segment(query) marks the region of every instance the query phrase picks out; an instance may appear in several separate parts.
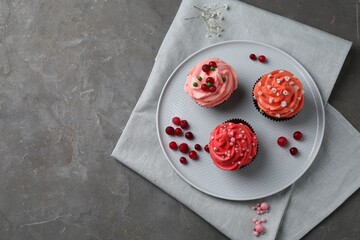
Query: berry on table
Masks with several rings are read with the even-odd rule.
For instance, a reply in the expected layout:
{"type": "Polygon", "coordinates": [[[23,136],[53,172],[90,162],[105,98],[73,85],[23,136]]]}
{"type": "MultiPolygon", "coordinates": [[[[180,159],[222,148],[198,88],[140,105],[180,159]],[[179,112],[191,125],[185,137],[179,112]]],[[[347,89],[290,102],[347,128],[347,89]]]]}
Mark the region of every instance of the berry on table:
{"type": "Polygon", "coordinates": [[[287,137],[282,136],[278,138],[277,142],[279,146],[283,147],[287,145],[288,141],[286,138],[287,137]]]}
{"type": "Polygon", "coordinates": [[[175,131],[175,135],[178,136],[182,136],[183,134],[183,132],[181,128],[176,128],[175,131]]]}
{"type": "Polygon", "coordinates": [[[186,131],[185,136],[187,139],[191,140],[195,137],[194,136],[192,132],[187,132],[186,131]]]}
{"type": "Polygon", "coordinates": [[[181,119],[178,117],[173,117],[172,120],[173,124],[178,125],[180,124],[181,119]]]}
{"type": "Polygon", "coordinates": [[[207,143],[204,147],[204,150],[207,152],[209,152],[209,148],[207,143]]]}
{"type": "Polygon", "coordinates": [[[176,142],[174,141],[173,141],[169,143],[169,148],[173,150],[177,150],[178,147],[176,142]]]}
{"type": "Polygon", "coordinates": [[[298,153],[298,149],[295,147],[291,147],[293,148],[289,148],[291,149],[289,150],[291,155],[293,155],[293,156],[297,154],[298,153]]]}
{"type": "Polygon", "coordinates": [[[200,151],[202,148],[200,144],[195,144],[194,148],[196,149],[194,150],[200,151]]]}
{"type": "Polygon", "coordinates": [[[180,127],[183,129],[187,129],[189,126],[188,122],[185,120],[181,120],[180,123],[180,127]]]}
{"type": "Polygon", "coordinates": [[[189,150],[188,144],[184,143],[181,143],[179,146],[179,151],[183,153],[187,153],[189,150]]]}
{"type": "Polygon", "coordinates": [[[184,157],[180,157],[180,161],[179,159],[180,163],[185,164],[187,164],[187,159],[184,157]]]}
{"type": "Polygon", "coordinates": [[[293,134],[293,138],[296,140],[301,140],[303,135],[302,136],[302,132],[299,131],[295,131],[293,134]]]}
{"type": "Polygon", "coordinates": [[[175,133],[175,131],[173,127],[172,126],[168,126],[168,128],[167,126],[165,130],[166,134],[170,135],[174,135],[175,133]]]}
{"type": "Polygon", "coordinates": [[[252,54],[249,55],[249,58],[252,60],[256,60],[257,59],[256,55],[252,53],[252,54]]]}
{"type": "Polygon", "coordinates": [[[189,157],[194,160],[198,158],[198,156],[196,152],[197,151],[191,150],[189,153],[189,157]]]}
{"type": "Polygon", "coordinates": [[[265,56],[264,55],[260,55],[258,58],[258,61],[262,63],[265,63],[267,60],[265,56]]]}

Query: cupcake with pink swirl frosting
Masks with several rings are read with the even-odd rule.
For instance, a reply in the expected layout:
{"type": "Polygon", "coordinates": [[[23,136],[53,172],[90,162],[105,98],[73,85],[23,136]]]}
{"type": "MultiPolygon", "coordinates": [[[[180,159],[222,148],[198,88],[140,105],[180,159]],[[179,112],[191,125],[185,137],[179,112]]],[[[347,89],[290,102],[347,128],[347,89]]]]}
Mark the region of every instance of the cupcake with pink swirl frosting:
{"type": "Polygon", "coordinates": [[[244,167],[252,162],[255,158],[257,154],[258,150],[258,140],[256,135],[254,131],[250,125],[245,121],[241,119],[233,119],[226,122],[215,127],[215,129],[211,132],[210,137],[210,141],[208,145],[210,154],[214,164],[219,168],[223,170],[237,170],[244,167]]]}
{"type": "Polygon", "coordinates": [[[185,92],[199,105],[207,108],[216,106],[222,103],[227,100],[238,86],[237,77],[235,70],[228,64],[222,60],[218,58],[210,58],[204,60],[200,62],[195,66],[191,69],[187,77],[184,88],[185,92]]]}
{"type": "Polygon", "coordinates": [[[273,120],[278,121],[289,120],[296,116],[304,106],[304,92],[302,82],[292,73],[285,70],[275,70],[271,72],[263,75],[254,85],[253,92],[254,103],[257,109],[265,116],[273,120]]]}

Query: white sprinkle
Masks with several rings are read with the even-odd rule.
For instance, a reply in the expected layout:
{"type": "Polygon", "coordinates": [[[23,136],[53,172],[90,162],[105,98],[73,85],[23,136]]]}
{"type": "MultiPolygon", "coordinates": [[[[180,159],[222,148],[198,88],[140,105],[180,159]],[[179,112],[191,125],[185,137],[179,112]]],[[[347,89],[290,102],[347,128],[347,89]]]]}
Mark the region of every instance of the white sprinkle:
{"type": "Polygon", "coordinates": [[[217,148],[215,147],[212,149],[215,151],[217,151],[217,148]]]}
{"type": "Polygon", "coordinates": [[[277,90],[276,88],[272,88],[271,90],[274,94],[275,92],[276,94],[277,90]]]}
{"type": "Polygon", "coordinates": [[[245,151],[245,148],[242,148],[242,151],[245,151]]]}
{"type": "Polygon", "coordinates": [[[306,92],[303,90],[300,92],[303,94],[306,92]]]}
{"type": "Polygon", "coordinates": [[[243,130],[240,132],[244,134],[246,132],[243,130]]]}
{"type": "Polygon", "coordinates": [[[242,143],[246,142],[244,141],[246,140],[241,140],[242,143]]]}
{"type": "Polygon", "coordinates": [[[211,136],[212,141],[214,138],[214,136],[211,136]]]}
{"type": "Polygon", "coordinates": [[[255,146],[255,143],[252,143],[252,146],[255,146]]]}
{"type": "Polygon", "coordinates": [[[241,139],[243,135],[241,134],[239,134],[239,136],[241,139]]]}
{"type": "Polygon", "coordinates": [[[246,152],[249,152],[249,149],[247,149],[246,152]]]}
{"type": "Polygon", "coordinates": [[[249,156],[249,159],[253,158],[251,157],[253,156],[249,156]]]}
{"type": "Polygon", "coordinates": [[[237,147],[238,147],[237,143],[236,146],[237,147]]]}
{"type": "Polygon", "coordinates": [[[282,101],[281,104],[282,107],[286,107],[287,105],[286,101],[282,101]]]}
{"type": "Polygon", "coordinates": [[[223,154],[222,158],[224,159],[225,157],[223,154]]]}
{"type": "Polygon", "coordinates": [[[286,97],[288,95],[288,91],[286,90],[284,90],[283,93],[286,97]]]}
{"type": "Polygon", "coordinates": [[[232,146],[235,144],[232,142],[230,142],[229,145],[232,146]]]}
{"type": "Polygon", "coordinates": [[[290,81],[289,84],[292,85],[295,83],[292,81],[290,81]]]}
{"type": "Polygon", "coordinates": [[[227,134],[232,137],[233,135],[233,133],[231,132],[227,134]]]}
{"type": "Polygon", "coordinates": [[[273,76],[270,74],[269,73],[267,77],[270,78],[273,76]]]}
{"type": "Polygon", "coordinates": [[[233,136],[230,140],[231,142],[235,142],[235,138],[233,136]]]}
{"type": "Polygon", "coordinates": [[[280,93],[278,92],[277,91],[276,96],[280,96],[280,93]]]}
{"type": "Polygon", "coordinates": [[[288,76],[286,76],[284,77],[285,81],[289,81],[290,79],[290,77],[288,76]]]}
{"type": "Polygon", "coordinates": [[[242,154],[241,152],[240,156],[244,156],[243,152],[242,154]]]}
{"type": "Polygon", "coordinates": [[[281,73],[285,71],[281,70],[278,72],[281,73]]]}
{"type": "Polygon", "coordinates": [[[280,114],[276,114],[276,117],[279,118],[280,118],[280,114]]]}
{"type": "Polygon", "coordinates": [[[261,97],[262,93],[261,91],[260,91],[258,91],[258,95],[260,95],[261,97]]]}
{"type": "Polygon", "coordinates": [[[270,89],[271,87],[271,85],[267,85],[267,88],[270,89]]]}
{"type": "Polygon", "coordinates": [[[296,98],[300,101],[301,99],[301,97],[296,98]]]}
{"type": "Polygon", "coordinates": [[[257,85],[260,86],[262,85],[260,81],[259,81],[257,85]]]}
{"type": "Polygon", "coordinates": [[[239,161],[238,164],[239,165],[242,163],[239,161]]]}
{"type": "Polygon", "coordinates": [[[296,84],[294,87],[294,88],[296,92],[299,88],[296,84]]]}
{"type": "Polygon", "coordinates": [[[290,112],[294,112],[294,110],[292,109],[290,109],[290,112]]]}
{"type": "Polygon", "coordinates": [[[277,78],[276,81],[278,84],[282,81],[281,80],[280,78],[277,78]]]}

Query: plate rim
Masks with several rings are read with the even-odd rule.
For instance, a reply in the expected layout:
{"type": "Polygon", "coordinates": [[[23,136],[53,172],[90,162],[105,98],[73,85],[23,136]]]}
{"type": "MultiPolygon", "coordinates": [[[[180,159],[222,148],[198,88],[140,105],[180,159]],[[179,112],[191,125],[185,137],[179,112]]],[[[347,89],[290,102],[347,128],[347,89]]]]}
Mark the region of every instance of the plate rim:
{"type": "Polygon", "coordinates": [[[157,105],[156,114],[156,126],[157,134],[161,149],[167,160],[170,164],[173,170],[186,182],[191,186],[200,191],[210,196],[215,197],[221,199],[235,201],[245,201],[258,199],[266,197],[271,196],[282,191],[290,186],[300,179],[309,169],[315,160],[321,147],[323,141],[325,130],[325,112],[323,100],[317,84],[306,69],[300,62],[290,55],[284,51],[276,47],[263,42],[248,40],[228,40],[209,45],[198,50],[191,54],[180,63],[173,71],[167,79],[161,91],[157,105]],[[226,197],[219,195],[217,195],[201,188],[186,178],[174,165],[167,154],[161,141],[160,131],[159,126],[159,117],[160,107],[163,97],[162,97],[170,81],[173,77],[185,63],[195,56],[207,50],[217,46],[222,45],[230,44],[232,43],[248,43],[261,45],[270,48],[283,54],[290,59],[296,63],[296,68],[300,69],[302,73],[306,75],[312,81],[315,86],[316,87],[311,90],[316,92],[319,97],[319,101],[315,102],[315,107],[318,112],[319,108],[321,112],[320,121],[319,119],[319,115],[317,115],[318,120],[316,125],[320,125],[321,129],[320,128],[319,144],[318,148],[314,152],[314,145],[310,153],[311,154],[315,154],[314,158],[309,165],[304,168],[294,179],[280,189],[265,194],[252,197],[244,197],[240,198],[226,197]]]}

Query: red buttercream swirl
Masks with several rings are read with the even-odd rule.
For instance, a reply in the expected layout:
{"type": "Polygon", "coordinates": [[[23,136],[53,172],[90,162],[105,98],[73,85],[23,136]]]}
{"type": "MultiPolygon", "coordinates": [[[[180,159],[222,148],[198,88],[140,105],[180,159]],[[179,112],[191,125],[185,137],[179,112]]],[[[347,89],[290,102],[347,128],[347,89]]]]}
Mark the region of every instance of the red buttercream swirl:
{"type": "Polygon", "coordinates": [[[210,155],[215,165],[220,168],[224,170],[236,170],[243,166],[249,164],[257,154],[258,142],[257,138],[255,134],[248,125],[244,123],[239,123],[227,122],[217,126],[213,131],[210,136],[210,140],[209,145],[210,155]]]}

